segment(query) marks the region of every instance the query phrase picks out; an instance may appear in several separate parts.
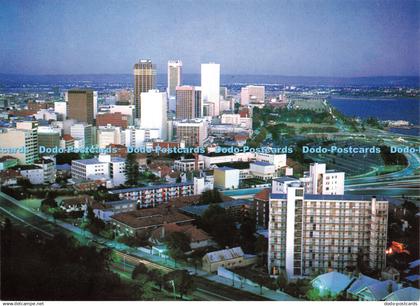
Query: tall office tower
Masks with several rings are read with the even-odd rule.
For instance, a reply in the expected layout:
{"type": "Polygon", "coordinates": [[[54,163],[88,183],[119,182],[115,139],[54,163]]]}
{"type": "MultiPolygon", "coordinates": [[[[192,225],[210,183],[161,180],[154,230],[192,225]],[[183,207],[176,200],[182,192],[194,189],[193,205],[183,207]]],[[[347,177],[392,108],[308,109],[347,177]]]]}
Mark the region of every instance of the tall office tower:
{"type": "Polygon", "coordinates": [[[202,104],[209,103],[213,103],[213,110],[212,116],[219,116],[220,87],[220,64],[212,63],[206,64],[201,64],[201,76],[202,104]]]}
{"type": "Polygon", "coordinates": [[[176,87],[181,85],[182,79],[182,61],[178,60],[170,60],[169,62],[168,60],[167,83],[167,89],[168,97],[175,97],[176,95],[176,87]]]}
{"type": "Polygon", "coordinates": [[[264,103],[265,97],[265,87],[263,86],[249,85],[248,86],[241,88],[241,105],[247,105],[250,103],[264,103]]]}
{"type": "Polygon", "coordinates": [[[30,134],[30,141],[27,146],[28,150],[28,154],[29,156],[33,156],[34,160],[37,160],[39,156],[38,143],[38,121],[22,121],[20,122],[16,122],[16,129],[21,130],[28,131],[30,134]]]}
{"type": "Polygon", "coordinates": [[[141,112],[142,116],[141,121],[141,129],[159,129],[161,139],[166,139],[167,121],[167,96],[166,92],[160,92],[155,89],[153,89],[146,92],[141,93],[141,112]]]}
{"type": "Polygon", "coordinates": [[[356,267],[360,262],[373,269],[382,270],[386,265],[385,251],[387,243],[388,201],[374,197],[351,195],[320,195],[304,194],[304,188],[302,182],[292,177],[285,177],[273,180],[272,189],[269,199],[269,229],[268,267],[270,275],[278,275],[285,272],[288,277],[295,277],[308,276],[314,273],[323,273],[331,270],[342,271],[356,267]]]}
{"type": "Polygon", "coordinates": [[[96,119],[98,110],[98,93],[97,91],[93,91],[93,115],[94,119],[96,119]]]}
{"type": "Polygon", "coordinates": [[[54,128],[50,126],[40,126],[38,129],[38,148],[44,147],[47,148],[56,148],[60,147],[61,128],[54,128]]]}
{"type": "Polygon", "coordinates": [[[139,60],[139,62],[134,65],[134,101],[136,108],[136,118],[140,119],[141,115],[141,94],[147,92],[152,89],[156,89],[156,67],[151,60],[139,60]]]}
{"type": "Polygon", "coordinates": [[[182,86],[176,86],[176,119],[190,119],[197,118],[201,116],[201,91],[196,89],[194,86],[182,86]]]}
{"type": "Polygon", "coordinates": [[[93,124],[95,114],[94,105],[95,105],[94,98],[94,93],[92,90],[78,89],[73,89],[68,91],[68,107],[67,118],[75,119],[81,122],[85,122],[89,124],[93,124]]]}
{"type": "Polygon", "coordinates": [[[203,146],[203,145],[207,139],[208,135],[208,127],[207,122],[203,120],[196,119],[194,120],[183,120],[179,122],[175,122],[176,130],[176,137],[178,141],[184,141],[186,146],[203,146]]]}
{"type": "Polygon", "coordinates": [[[70,129],[70,133],[71,137],[73,137],[75,141],[75,148],[79,148],[88,147],[96,145],[96,127],[89,125],[85,123],[80,123],[76,124],[73,124],[70,129]]]}

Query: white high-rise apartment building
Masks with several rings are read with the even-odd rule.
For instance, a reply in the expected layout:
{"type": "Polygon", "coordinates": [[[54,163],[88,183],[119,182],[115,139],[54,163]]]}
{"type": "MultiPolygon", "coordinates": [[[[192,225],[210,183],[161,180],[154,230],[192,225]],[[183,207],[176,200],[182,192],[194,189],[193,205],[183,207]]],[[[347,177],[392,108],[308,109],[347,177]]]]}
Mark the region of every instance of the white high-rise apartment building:
{"type": "Polygon", "coordinates": [[[307,276],[316,273],[322,273],[332,270],[343,271],[356,268],[358,262],[362,261],[372,269],[383,269],[386,265],[385,251],[387,242],[388,201],[374,197],[353,195],[324,195],[304,194],[304,188],[302,182],[289,176],[273,180],[272,189],[269,200],[269,231],[268,268],[271,275],[286,273],[289,278],[307,276]]]}
{"type": "Polygon", "coordinates": [[[167,90],[168,96],[169,98],[177,96],[176,95],[176,87],[181,85],[182,81],[182,61],[178,60],[169,60],[167,68],[168,68],[167,73],[167,90]]]}
{"type": "Polygon", "coordinates": [[[220,112],[220,64],[212,63],[207,63],[205,64],[201,64],[201,95],[203,108],[205,103],[213,103],[213,116],[218,116],[220,112]]]}
{"type": "Polygon", "coordinates": [[[344,194],[345,172],[338,172],[334,170],[326,170],[326,164],[311,163],[309,172],[305,172],[304,177],[300,180],[305,183],[305,192],[312,194],[323,194],[342,195],[344,194]]]}
{"type": "Polygon", "coordinates": [[[248,86],[241,88],[241,105],[247,105],[251,103],[264,103],[265,95],[265,86],[249,85],[248,86]]]}
{"type": "Polygon", "coordinates": [[[160,133],[159,139],[160,138],[164,140],[166,139],[167,123],[167,96],[166,92],[160,92],[155,89],[153,89],[146,92],[141,93],[141,112],[142,116],[141,121],[141,129],[159,129],[160,133]]]}

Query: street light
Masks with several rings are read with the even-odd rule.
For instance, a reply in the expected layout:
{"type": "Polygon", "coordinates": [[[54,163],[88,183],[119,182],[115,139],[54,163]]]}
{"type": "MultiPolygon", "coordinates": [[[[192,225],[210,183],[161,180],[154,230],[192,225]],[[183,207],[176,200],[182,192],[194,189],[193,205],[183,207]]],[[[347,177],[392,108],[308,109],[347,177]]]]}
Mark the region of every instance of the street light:
{"type": "Polygon", "coordinates": [[[176,299],[175,283],[174,280],[170,280],[169,283],[171,283],[173,290],[173,294],[175,301],[176,299]]]}

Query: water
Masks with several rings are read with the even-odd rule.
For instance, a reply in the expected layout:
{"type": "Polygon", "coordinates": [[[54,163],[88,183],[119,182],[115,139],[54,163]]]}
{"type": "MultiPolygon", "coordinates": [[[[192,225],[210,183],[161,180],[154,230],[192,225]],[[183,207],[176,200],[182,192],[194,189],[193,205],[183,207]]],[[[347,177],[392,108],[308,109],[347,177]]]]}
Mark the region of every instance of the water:
{"type": "MultiPolygon", "coordinates": [[[[416,126],[420,125],[420,99],[410,98],[388,98],[384,99],[374,98],[375,99],[367,98],[338,98],[334,97],[330,99],[330,103],[345,115],[353,117],[357,117],[365,119],[369,117],[374,117],[380,120],[405,120],[416,126]]],[[[409,129],[395,128],[390,129],[391,132],[409,135],[419,135],[419,129],[414,127],[409,129]]]]}

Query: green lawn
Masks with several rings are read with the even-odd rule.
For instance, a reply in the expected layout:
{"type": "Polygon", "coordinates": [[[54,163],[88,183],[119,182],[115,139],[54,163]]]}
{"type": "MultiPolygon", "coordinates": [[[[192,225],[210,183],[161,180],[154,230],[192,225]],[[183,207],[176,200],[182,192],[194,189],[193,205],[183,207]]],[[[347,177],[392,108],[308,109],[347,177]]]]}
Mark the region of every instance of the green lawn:
{"type": "Polygon", "coordinates": [[[21,200],[20,203],[25,206],[32,209],[38,209],[40,206],[43,199],[39,199],[35,198],[36,199],[29,199],[21,200]]]}

